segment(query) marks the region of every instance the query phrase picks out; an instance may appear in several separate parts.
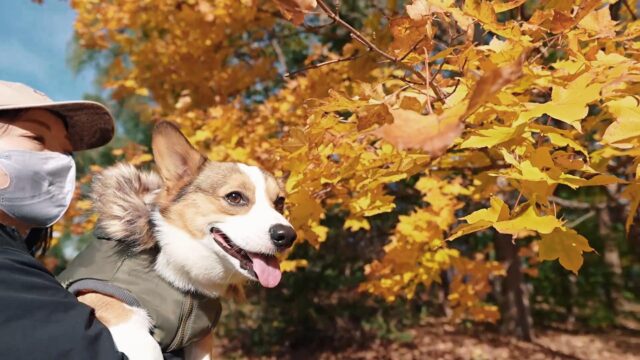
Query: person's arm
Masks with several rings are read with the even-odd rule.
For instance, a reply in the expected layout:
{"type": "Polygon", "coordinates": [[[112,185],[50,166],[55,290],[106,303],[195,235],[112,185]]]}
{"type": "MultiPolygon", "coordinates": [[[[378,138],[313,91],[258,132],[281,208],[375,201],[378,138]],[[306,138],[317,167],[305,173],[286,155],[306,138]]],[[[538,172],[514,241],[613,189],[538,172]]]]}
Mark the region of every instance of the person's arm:
{"type": "Polygon", "coordinates": [[[75,297],[66,291],[42,265],[27,253],[15,248],[1,247],[0,255],[0,349],[7,358],[36,360],[37,359],[105,359],[114,360],[127,359],[124,355],[118,352],[108,329],[96,319],[92,309],[77,301],[75,297]]]}

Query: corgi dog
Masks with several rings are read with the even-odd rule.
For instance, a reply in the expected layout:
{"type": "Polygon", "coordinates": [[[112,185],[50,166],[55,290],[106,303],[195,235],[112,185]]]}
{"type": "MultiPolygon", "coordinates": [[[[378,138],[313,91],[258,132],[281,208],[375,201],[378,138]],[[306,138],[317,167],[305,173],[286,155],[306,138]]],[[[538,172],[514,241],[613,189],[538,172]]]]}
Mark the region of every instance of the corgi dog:
{"type": "Polygon", "coordinates": [[[97,318],[108,327],[119,350],[132,359],[162,359],[162,352],[184,348],[186,359],[210,359],[212,347],[211,330],[219,315],[211,315],[206,304],[225,296],[236,291],[248,280],[257,281],[266,288],[274,288],[280,281],[282,275],[276,255],[293,245],[297,233],[283,215],[284,193],[274,176],[257,167],[243,164],[210,161],[195,149],[174,123],[162,121],[155,125],[152,136],[152,150],[158,173],[141,171],[130,165],[119,164],[107,169],[95,178],[92,187],[92,198],[98,217],[96,228],[97,238],[91,242],[103,247],[82,252],[59,277],[62,283],[84,303],[94,309],[97,318]],[[204,332],[187,335],[203,317],[209,317],[204,332]],[[165,346],[158,339],[163,336],[167,337],[165,346]]]}

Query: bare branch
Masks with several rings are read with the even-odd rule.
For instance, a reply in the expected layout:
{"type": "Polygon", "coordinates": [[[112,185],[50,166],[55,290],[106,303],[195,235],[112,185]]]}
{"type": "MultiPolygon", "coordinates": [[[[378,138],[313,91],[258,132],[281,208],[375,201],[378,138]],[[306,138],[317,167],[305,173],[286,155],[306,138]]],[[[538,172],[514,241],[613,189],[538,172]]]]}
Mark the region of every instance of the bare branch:
{"type": "Polygon", "coordinates": [[[637,20],[637,17],[635,13],[631,7],[630,6],[627,0],[624,0],[622,1],[625,7],[630,14],[634,21],[637,20]]]}
{"type": "Polygon", "coordinates": [[[271,44],[274,49],[278,59],[278,61],[282,67],[284,73],[288,73],[288,68],[286,63],[286,59],[281,48],[277,39],[273,38],[271,40],[271,44]]]}
{"type": "Polygon", "coordinates": [[[412,52],[416,50],[420,43],[426,39],[427,35],[425,34],[413,45],[411,49],[406,52],[403,56],[398,59],[398,61],[402,61],[406,59],[412,52]]]}
{"type": "MultiPolygon", "coordinates": [[[[424,61],[425,67],[425,71],[426,83],[431,84],[430,78],[429,61],[429,56],[428,51],[425,46],[424,48],[423,46],[425,57],[424,61]]],[[[434,113],[433,112],[433,108],[431,102],[431,100],[429,96],[427,96],[427,108],[430,114],[434,113]]]]}
{"type": "Polygon", "coordinates": [[[313,69],[315,69],[332,64],[348,61],[354,60],[364,56],[367,54],[356,54],[351,56],[337,59],[330,60],[310,65],[310,66],[297,70],[290,72],[285,73],[282,77],[291,77],[296,75],[307,71],[313,69]]]}
{"type": "Polygon", "coordinates": [[[569,228],[574,228],[581,223],[586,220],[592,217],[596,214],[596,210],[592,210],[574,220],[566,225],[569,228]]]}
{"type": "MultiPolygon", "coordinates": [[[[423,85],[427,85],[428,82],[422,73],[410,66],[400,61],[400,59],[389,54],[379,48],[349,24],[342,19],[322,0],[317,1],[319,7],[323,10],[326,15],[340,25],[348,30],[351,37],[365,46],[368,51],[372,51],[378,54],[399,67],[417,76],[423,81],[423,85]]],[[[442,99],[442,92],[433,84],[429,84],[441,101],[442,99]]]]}
{"type": "Polygon", "coordinates": [[[606,202],[595,204],[585,202],[581,202],[576,200],[570,200],[561,198],[554,196],[550,196],[548,199],[553,202],[556,203],[565,208],[574,209],[601,209],[607,206],[606,202]]]}

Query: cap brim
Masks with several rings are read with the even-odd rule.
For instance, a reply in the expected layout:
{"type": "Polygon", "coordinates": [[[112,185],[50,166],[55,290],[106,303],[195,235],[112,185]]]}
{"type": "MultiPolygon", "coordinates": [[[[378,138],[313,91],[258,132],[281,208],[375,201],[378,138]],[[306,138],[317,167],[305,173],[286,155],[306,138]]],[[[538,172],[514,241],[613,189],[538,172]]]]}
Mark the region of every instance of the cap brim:
{"type": "Polygon", "coordinates": [[[113,138],[115,129],[113,117],[105,106],[99,103],[91,101],[70,101],[68,102],[57,102],[38,104],[0,106],[0,112],[4,110],[37,109],[43,109],[55,111],[64,117],[67,125],[67,129],[72,147],[73,151],[77,151],[95,148],[105,145],[113,138]]]}

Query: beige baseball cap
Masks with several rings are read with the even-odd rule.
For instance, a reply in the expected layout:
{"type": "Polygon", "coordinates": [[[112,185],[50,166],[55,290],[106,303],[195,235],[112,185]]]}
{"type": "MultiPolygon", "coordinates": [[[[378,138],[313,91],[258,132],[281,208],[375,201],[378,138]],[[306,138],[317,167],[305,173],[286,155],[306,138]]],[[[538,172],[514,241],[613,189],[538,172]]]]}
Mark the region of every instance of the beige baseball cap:
{"type": "Polygon", "coordinates": [[[63,116],[66,123],[70,141],[74,151],[77,151],[94,148],[104,145],[112,139],[114,134],[114,120],[108,109],[102,104],[91,101],[77,101],[55,102],[41,92],[21,83],[4,81],[0,80],[0,117],[3,110],[36,109],[42,109],[51,110],[63,116]]]}

